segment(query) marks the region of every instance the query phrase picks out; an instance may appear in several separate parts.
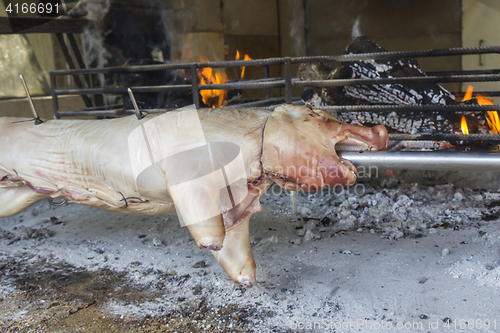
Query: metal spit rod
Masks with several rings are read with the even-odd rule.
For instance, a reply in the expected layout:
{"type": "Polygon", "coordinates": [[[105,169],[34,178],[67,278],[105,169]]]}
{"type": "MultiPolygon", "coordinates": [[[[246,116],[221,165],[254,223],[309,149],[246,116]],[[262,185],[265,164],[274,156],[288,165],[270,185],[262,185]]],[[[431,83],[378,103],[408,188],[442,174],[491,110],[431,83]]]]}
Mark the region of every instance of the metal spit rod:
{"type": "Polygon", "coordinates": [[[357,168],[364,167],[367,171],[371,168],[402,170],[441,170],[458,171],[462,170],[483,171],[500,171],[500,152],[473,152],[427,151],[400,151],[396,152],[384,151],[370,151],[360,152],[344,151],[337,154],[342,158],[351,161],[357,168]]]}

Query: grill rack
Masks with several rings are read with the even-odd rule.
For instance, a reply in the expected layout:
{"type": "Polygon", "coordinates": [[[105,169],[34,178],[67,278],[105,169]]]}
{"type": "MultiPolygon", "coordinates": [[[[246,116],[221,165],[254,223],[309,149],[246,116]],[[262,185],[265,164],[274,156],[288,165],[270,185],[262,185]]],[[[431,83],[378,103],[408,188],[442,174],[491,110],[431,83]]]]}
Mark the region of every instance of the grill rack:
{"type": "MultiPolygon", "coordinates": [[[[345,79],[301,81],[292,77],[291,65],[303,63],[384,59],[491,54],[500,54],[500,46],[484,46],[482,47],[385,52],[321,56],[273,58],[264,59],[182,63],[82,69],[55,70],[50,72],[51,92],[53,103],[54,118],[73,116],[92,116],[101,117],[134,114],[134,110],[113,109],[104,110],[100,107],[91,107],[79,110],[59,111],[58,96],[71,95],[126,94],[128,87],[93,87],[74,89],[58,89],[56,83],[57,76],[71,76],[99,74],[130,73],[167,70],[172,69],[190,69],[192,84],[130,87],[134,93],[140,93],[174,91],[192,91],[193,103],[198,109],[200,107],[199,94],[200,90],[227,89],[266,89],[266,98],[258,101],[228,106],[241,108],[254,107],[272,109],[281,103],[303,104],[294,100],[291,88],[298,87],[303,88],[386,84],[472,82],[500,81],[500,70],[438,72],[430,73],[424,77],[384,78],[380,79],[345,79]],[[197,69],[206,67],[219,68],[241,67],[243,66],[264,67],[264,79],[246,80],[215,84],[200,85],[198,81],[197,69]],[[272,64],[283,66],[284,77],[269,78],[269,68],[272,64]],[[269,98],[270,88],[285,88],[285,97],[269,98]]],[[[396,111],[460,112],[469,111],[500,111],[500,105],[397,105],[325,106],[321,109],[338,112],[363,111],[379,112],[396,111]]],[[[446,140],[487,141],[500,142],[500,134],[476,134],[466,135],[449,133],[447,134],[390,134],[390,140],[446,140]]],[[[156,113],[169,111],[171,109],[139,109],[145,113],[156,113]]],[[[500,92],[488,92],[484,95],[495,96],[500,95],[500,92]]]]}

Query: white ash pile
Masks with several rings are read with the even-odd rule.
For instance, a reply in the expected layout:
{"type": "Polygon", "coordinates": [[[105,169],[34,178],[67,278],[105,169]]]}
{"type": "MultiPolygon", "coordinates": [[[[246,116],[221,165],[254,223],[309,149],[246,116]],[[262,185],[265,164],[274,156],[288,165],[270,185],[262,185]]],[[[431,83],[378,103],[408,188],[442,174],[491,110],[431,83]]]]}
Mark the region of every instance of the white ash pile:
{"type": "Polygon", "coordinates": [[[328,237],[348,231],[380,233],[382,237],[393,239],[404,237],[419,238],[438,229],[452,228],[456,230],[466,227],[475,227],[481,223],[498,220],[500,215],[500,193],[466,188],[455,188],[452,184],[446,185],[424,186],[417,184],[399,184],[396,188],[394,183],[383,182],[380,186],[367,183],[361,183],[351,187],[307,194],[303,193],[298,195],[298,215],[294,216],[291,212],[290,203],[287,193],[273,193],[273,188],[261,199],[264,206],[272,207],[274,214],[285,213],[298,223],[297,233],[301,238],[292,242],[299,243],[316,238],[328,237]]]}

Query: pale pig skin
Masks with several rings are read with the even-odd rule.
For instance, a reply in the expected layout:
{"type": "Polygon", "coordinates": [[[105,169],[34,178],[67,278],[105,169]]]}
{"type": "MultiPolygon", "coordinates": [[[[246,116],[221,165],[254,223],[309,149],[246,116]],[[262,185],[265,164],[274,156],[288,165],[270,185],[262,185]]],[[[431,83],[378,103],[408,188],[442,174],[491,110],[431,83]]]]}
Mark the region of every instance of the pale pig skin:
{"type": "MultiPolygon", "coordinates": [[[[387,149],[388,135],[385,127],[378,125],[372,128],[342,124],[326,112],[301,106],[284,105],[275,109],[272,113],[258,109],[223,109],[197,110],[207,142],[229,142],[238,145],[241,150],[246,170],[248,194],[238,206],[225,213],[188,227],[199,248],[209,248],[221,266],[234,282],[249,288],[255,283],[255,262],[250,248],[249,219],[253,213],[262,211],[259,200],[273,182],[291,190],[313,191],[335,186],[353,184],[356,179],[356,168],[348,161],[340,161],[335,151],[335,144],[347,142],[374,150],[387,149]]],[[[134,116],[108,120],[51,120],[37,126],[20,118],[0,118],[0,203],[0,217],[17,214],[43,198],[64,198],[82,204],[116,212],[138,215],[158,215],[175,211],[175,206],[167,190],[162,191],[141,187],[136,184],[130,164],[127,136],[140,123],[156,116],[149,115],[140,121],[134,116]]],[[[194,202],[189,202],[187,208],[200,207],[194,202]]]]}

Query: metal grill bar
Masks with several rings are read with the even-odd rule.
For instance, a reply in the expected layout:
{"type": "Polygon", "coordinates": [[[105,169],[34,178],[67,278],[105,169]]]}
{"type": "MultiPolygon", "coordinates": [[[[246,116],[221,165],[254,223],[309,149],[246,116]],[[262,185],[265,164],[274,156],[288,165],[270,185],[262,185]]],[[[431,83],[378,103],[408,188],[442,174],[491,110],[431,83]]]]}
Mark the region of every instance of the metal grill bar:
{"type": "Polygon", "coordinates": [[[197,74],[196,65],[192,64],[190,68],[191,68],[191,75],[192,89],[193,103],[197,109],[200,107],[200,103],[198,93],[199,95],[199,86],[197,74]]]}
{"type": "MultiPolygon", "coordinates": [[[[99,88],[94,88],[72,89],[55,89],[54,91],[58,96],[67,95],[73,95],[96,94],[123,94],[127,93],[127,87],[103,87],[99,88]]],[[[146,93],[168,91],[188,91],[192,89],[192,85],[165,85],[161,86],[147,86],[135,87],[131,88],[134,93],[146,93]]]]}
{"type": "Polygon", "coordinates": [[[454,75],[467,75],[488,74],[500,74],[500,70],[464,70],[460,71],[449,71],[429,72],[424,73],[428,76],[433,76],[454,75]]]}
{"type": "Polygon", "coordinates": [[[500,111],[500,105],[475,105],[471,104],[445,105],[441,105],[435,104],[437,105],[349,105],[333,106],[329,105],[321,106],[321,109],[326,111],[347,112],[365,111],[380,112],[388,112],[392,111],[403,112],[417,111],[438,112],[456,112],[479,111],[500,111]]]}
{"type": "MultiPolygon", "coordinates": [[[[488,74],[484,75],[474,75],[448,76],[392,78],[376,79],[350,79],[300,81],[297,79],[289,80],[291,87],[323,87],[346,86],[369,85],[396,84],[400,84],[409,83],[414,84],[452,82],[473,82],[500,81],[500,74],[488,74]]],[[[282,88],[287,86],[287,80],[262,81],[242,81],[217,84],[206,84],[198,86],[198,90],[229,89],[253,89],[282,88]]],[[[100,88],[68,89],[53,89],[57,95],[75,95],[94,94],[111,93],[118,94],[127,92],[127,88],[123,87],[104,87],[100,88]]],[[[161,86],[152,86],[132,87],[133,91],[137,93],[157,92],[166,91],[179,91],[192,89],[193,85],[165,85],[161,86]]]]}
{"type": "MultiPolygon", "coordinates": [[[[57,96],[66,95],[111,94],[123,94],[127,93],[127,87],[100,87],[80,89],[56,89],[56,76],[61,75],[96,74],[101,73],[129,73],[155,71],[173,69],[190,69],[192,84],[152,86],[148,87],[132,87],[133,93],[146,93],[172,91],[191,91],[193,95],[193,103],[198,107],[200,106],[199,95],[200,90],[227,89],[265,89],[268,96],[270,88],[285,88],[285,98],[268,98],[239,105],[238,108],[251,107],[260,107],[264,104],[285,102],[290,103],[294,100],[292,94],[292,87],[324,87],[370,85],[399,84],[416,84],[454,82],[469,82],[500,81],[500,70],[469,71],[457,72],[433,72],[428,76],[373,79],[323,80],[303,81],[292,78],[290,66],[295,63],[326,61],[346,61],[376,59],[389,59],[494,53],[500,53],[500,46],[489,46],[485,47],[441,49],[433,50],[403,51],[308,57],[274,58],[265,59],[183,63],[102,68],[94,69],[59,70],[51,71],[51,79],[54,113],[56,117],[67,116],[111,116],[133,114],[133,110],[103,110],[89,109],[58,112],[57,96]],[[273,78],[201,85],[198,82],[197,69],[207,67],[217,68],[224,67],[257,66],[264,66],[264,72],[268,74],[270,65],[283,65],[285,78],[273,78]]],[[[339,112],[367,111],[376,112],[413,112],[417,111],[436,112],[500,111],[500,105],[361,105],[357,106],[347,105],[345,106],[325,106],[321,109],[339,112]]],[[[500,135],[474,134],[470,135],[450,134],[417,135],[403,134],[391,134],[391,140],[417,140],[500,141],[500,135]]],[[[169,110],[163,109],[145,110],[140,111],[149,113],[164,112],[169,110]]],[[[498,92],[490,92],[490,96],[498,95],[498,92]]],[[[274,108],[274,105],[262,107],[268,109],[274,108]]]]}
{"type": "Polygon", "coordinates": [[[378,59],[397,59],[402,58],[425,57],[443,56],[464,55],[485,54],[492,53],[500,53],[500,46],[483,46],[485,47],[463,48],[458,48],[427,50],[385,52],[337,55],[300,57],[280,58],[274,58],[247,60],[237,60],[206,62],[180,63],[165,64],[116,67],[99,68],[75,70],[57,70],[51,71],[56,75],[92,74],[103,73],[115,73],[138,72],[154,71],[172,69],[184,69],[191,68],[194,64],[195,68],[209,67],[214,68],[252,66],[279,65],[283,65],[286,59],[290,59],[291,64],[316,62],[323,61],[348,61],[378,59]]]}
{"type": "MultiPolygon", "coordinates": [[[[491,74],[491,71],[486,71],[482,74],[468,75],[442,75],[438,76],[382,79],[335,80],[305,81],[291,80],[289,68],[291,63],[298,63],[322,61],[346,61],[370,59],[385,59],[389,58],[442,56],[472,54],[500,53],[500,47],[493,46],[470,48],[458,48],[431,50],[387,52],[310,57],[274,58],[250,60],[240,60],[209,62],[203,62],[168,64],[131,66],[85,69],[56,70],[51,72],[52,95],[55,100],[58,95],[81,94],[125,93],[125,88],[114,88],[110,87],[77,89],[56,89],[55,76],[62,75],[95,74],[100,73],[125,73],[154,71],[172,69],[191,69],[192,85],[176,85],[149,87],[134,87],[134,93],[192,89],[194,105],[199,106],[198,94],[200,89],[265,89],[285,87],[285,91],[290,95],[292,87],[321,87],[349,85],[421,83],[491,81],[500,81],[500,74],[491,74]],[[257,81],[237,82],[221,84],[214,84],[199,86],[197,81],[196,68],[213,67],[266,66],[271,65],[285,65],[286,78],[267,82],[257,81]]],[[[53,102],[55,117],[59,117],[57,101],[53,102]]],[[[290,96],[285,96],[288,101],[290,96]]]]}
{"type": "Polygon", "coordinates": [[[58,113],[59,117],[98,117],[117,116],[132,115],[136,113],[132,110],[92,110],[88,111],[84,110],[72,110],[68,111],[59,111],[58,113]]]}
{"type": "MultiPolygon", "coordinates": [[[[473,93],[476,95],[480,95],[484,97],[500,97],[500,91],[482,91],[478,92],[473,93]]],[[[464,97],[465,93],[466,92],[453,92],[453,94],[457,97],[464,97]]]]}
{"type": "Polygon", "coordinates": [[[353,79],[323,80],[295,81],[291,84],[296,87],[317,87],[319,88],[324,87],[347,86],[370,85],[395,84],[416,84],[439,83],[468,82],[477,82],[500,81],[500,74],[484,74],[480,75],[464,75],[442,76],[409,77],[388,78],[374,79],[353,79]]]}
{"type": "Polygon", "coordinates": [[[299,57],[291,58],[292,63],[315,62],[324,61],[351,61],[360,60],[393,59],[427,57],[445,56],[468,55],[495,53],[500,53],[500,46],[487,46],[483,47],[475,47],[463,48],[465,47],[442,49],[421,50],[409,51],[395,51],[371,53],[350,54],[329,56],[303,57],[299,57]]]}

